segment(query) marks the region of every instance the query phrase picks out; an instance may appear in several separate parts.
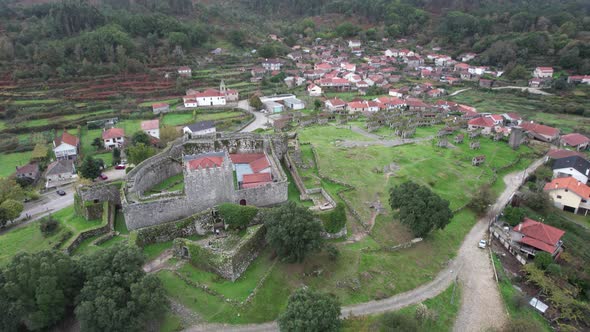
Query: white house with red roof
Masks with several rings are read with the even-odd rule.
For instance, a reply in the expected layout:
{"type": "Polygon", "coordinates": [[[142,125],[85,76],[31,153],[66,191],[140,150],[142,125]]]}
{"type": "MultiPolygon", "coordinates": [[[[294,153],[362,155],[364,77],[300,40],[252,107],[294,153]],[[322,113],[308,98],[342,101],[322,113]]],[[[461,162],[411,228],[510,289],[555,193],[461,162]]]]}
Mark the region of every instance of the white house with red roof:
{"type": "Polygon", "coordinates": [[[492,114],[484,116],[493,120],[494,125],[499,125],[503,124],[503,122],[504,118],[501,115],[497,114],[492,114]]]}
{"type": "Polygon", "coordinates": [[[481,130],[483,134],[491,134],[493,129],[495,125],[494,121],[491,118],[487,117],[478,117],[468,121],[468,130],[472,131],[475,130],[481,130]]]}
{"type": "Polygon", "coordinates": [[[538,78],[552,78],[554,71],[552,67],[536,67],[534,71],[533,72],[533,77],[538,78]]]}
{"type": "Polygon", "coordinates": [[[332,98],[334,99],[329,99],[325,101],[325,105],[328,110],[333,112],[337,111],[341,111],[345,109],[346,107],[346,102],[338,98],[332,98]]]}
{"type": "Polygon", "coordinates": [[[520,251],[529,256],[534,256],[539,252],[546,252],[557,258],[563,250],[562,245],[563,243],[561,239],[566,232],[554,227],[528,218],[524,218],[524,221],[514,227],[511,232],[511,238],[514,243],[518,244],[520,251]]]}
{"type": "Polygon", "coordinates": [[[403,96],[403,93],[398,89],[389,89],[389,93],[388,91],[389,96],[400,98],[404,97],[403,96]]]}
{"type": "Polygon", "coordinates": [[[315,84],[311,83],[307,88],[307,93],[308,91],[309,96],[313,97],[317,97],[321,96],[323,92],[321,87],[315,84]]]}
{"type": "Polygon", "coordinates": [[[141,125],[141,129],[147,134],[158,139],[160,138],[160,128],[159,130],[160,124],[159,119],[156,119],[152,120],[142,121],[140,125],[141,125]]]}
{"type": "Polygon", "coordinates": [[[102,137],[105,148],[110,149],[115,148],[119,148],[125,144],[125,132],[123,128],[111,128],[102,132],[102,137]]]}
{"type": "Polygon", "coordinates": [[[590,144],[590,138],[578,133],[572,133],[570,134],[564,135],[560,137],[560,142],[563,147],[570,147],[575,149],[578,151],[582,151],[587,149],[590,144]]]}
{"type": "Polygon", "coordinates": [[[347,104],[347,109],[350,113],[365,112],[375,112],[379,111],[380,107],[379,103],[372,101],[352,101],[347,104]]]}
{"type": "Polygon", "coordinates": [[[64,130],[60,137],[56,137],[53,141],[53,151],[55,155],[57,160],[63,160],[68,159],[75,160],[79,151],[80,141],[78,137],[70,134],[64,130]]]}
{"type": "Polygon", "coordinates": [[[518,125],[522,122],[522,117],[519,115],[515,113],[503,113],[502,116],[506,122],[511,124],[518,125]]]}
{"type": "Polygon", "coordinates": [[[574,213],[586,215],[590,214],[590,187],[573,177],[565,177],[563,178],[555,178],[544,186],[544,191],[547,192],[553,201],[555,207],[562,210],[574,213]]]}
{"type": "Polygon", "coordinates": [[[153,103],[152,106],[153,113],[156,114],[166,113],[170,111],[170,107],[168,103],[153,103]]]}
{"type": "Polygon", "coordinates": [[[182,66],[177,69],[178,74],[183,77],[191,77],[192,73],[192,71],[190,67],[186,66],[182,66]]]}
{"type": "Polygon", "coordinates": [[[282,63],[279,59],[265,59],[265,61],[261,64],[263,68],[267,71],[280,71],[283,64],[282,63]]]}

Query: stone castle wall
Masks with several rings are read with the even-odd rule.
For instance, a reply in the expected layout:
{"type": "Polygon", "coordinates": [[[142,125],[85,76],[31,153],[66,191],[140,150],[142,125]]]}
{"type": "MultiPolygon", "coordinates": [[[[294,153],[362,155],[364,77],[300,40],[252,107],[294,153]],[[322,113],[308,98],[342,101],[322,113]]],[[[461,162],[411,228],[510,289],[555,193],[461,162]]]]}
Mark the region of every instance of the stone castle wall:
{"type": "Polygon", "coordinates": [[[150,244],[165,242],[179,238],[186,238],[192,235],[201,235],[212,234],[216,220],[211,209],[206,210],[181,220],[143,228],[137,231],[137,238],[136,242],[138,246],[143,247],[150,244]]]}

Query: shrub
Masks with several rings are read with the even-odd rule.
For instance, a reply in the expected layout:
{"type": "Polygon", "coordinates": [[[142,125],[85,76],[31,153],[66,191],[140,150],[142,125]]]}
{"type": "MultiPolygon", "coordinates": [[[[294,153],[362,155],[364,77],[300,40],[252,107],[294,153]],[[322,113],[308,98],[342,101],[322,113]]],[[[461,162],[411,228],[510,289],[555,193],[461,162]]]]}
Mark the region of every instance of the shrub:
{"type": "Polygon", "coordinates": [[[561,266],[555,263],[552,263],[547,266],[546,271],[550,274],[554,276],[560,277],[562,273],[562,271],[561,266]]]}
{"type": "Polygon", "coordinates": [[[329,245],[326,245],[326,250],[328,254],[328,257],[330,261],[336,261],[340,255],[340,253],[338,249],[335,245],[331,244],[327,244],[329,245]]]}
{"type": "Polygon", "coordinates": [[[525,210],[521,208],[508,206],[504,211],[504,215],[505,219],[511,226],[515,226],[521,222],[524,218],[526,214],[525,210]]]}
{"type": "Polygon", "coordinates": [[[235,204],[228,203],[224,203],[217,207],[217,209],[223,218],[225,223],[232,229],[245,229],[252,221],[258,212],[258,208],[251,206],[243,206],[235,204]]]}
{"type": "Polygon", "coordinates": [[[518,293],[520,294],[515,294],[512,299],[514,306],[519,310],[521,310],[527,307],[528,306],[528,302],[526,297],[524,294],[518,293]]]}
{"type": "Polygon", "coordinates": [[[537,321],[531,319],[521,318],[517,318],[515,319],[511,319],[502,330],[504,332],[523,332],[538,331],[542,331],[543,329],[537,321]]]}
{"type": "Polygon", "coordinates": [[[323,223],[325,231],[329,233],[336,233],[340,231],[345,226],[346,222],[346,216],[345,207],[343,203],[338,203],[333,211],[327,212],[328,213],[323,213],[319,215],[323,223]]]}
{"type": "Polygon", "coordinates": [[[419,330],[419,325],[417,321],[413,317],[404,315],[398,312],[390,312],[385,314],[379,319],[377,327],[379,331],[415,331],[419,330]]]}
{"type": "Polygon", "coordinates": [[[52,234],[58,229],[59,225],[58,221],[56,220],[51,216],[47,217],[49,218],[43,219],[40,223],[40,230],[44,236],[48,236],[52,234]]]}
{"type": "Polygon", "coordinates": [[[536,255],[534,259],[534,263],[536,267],[542,270],[546,270],[550,264],[551,265],[553,263],[553,259],[551,255],[545,252],[541,252],[537,254],[536,255]]]}

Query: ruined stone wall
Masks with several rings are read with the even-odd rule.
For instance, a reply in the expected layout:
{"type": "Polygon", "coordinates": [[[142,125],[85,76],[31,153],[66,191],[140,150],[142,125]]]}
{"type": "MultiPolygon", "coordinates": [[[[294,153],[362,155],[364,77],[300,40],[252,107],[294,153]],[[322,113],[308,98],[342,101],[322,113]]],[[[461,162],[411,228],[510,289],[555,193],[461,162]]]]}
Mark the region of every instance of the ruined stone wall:
{"type": "Polygon", "coordinates": [[[171,221],[182,219],[188,217],[197,211],[183,195],[182,197],[174,197],[143,202],[137,202],[123,205],[123,212],[125,216],[125,221],[128,229],[131,230],[152,226],[171,221]]]}
{"type": "Polygon", "coordinates": [[[208,209],[189,217],[178,221],[166,223],[154,226],[143,228],[137,231],[137,238],[136,242],[138,246],[143,247],[150,244],[165,242],[179,238],[185,238],[194,235],[204,235],[213,233],[213,228],[216,221],[213,215],[213,209],[208,209]]]}
{"type": "Polygon", "coordinates": [[[260,252],[264,247],[266,243],[265,238],[266,228],[262,226],[255,230],[255,234],[250,239],[241,246],[235,250],[231,260],[231,277],[226,279],[234,281],[240,277],[246,270],[253,260],[257,258],[260,252]]]}
{"type": "Polygon", "coordinates": [[[120,197],[122,182],[111,182],[109,183],[102,183],[89,186],[80,186],[76,188],[78,194],[82,202],[92,202],[97,203],[106,201],[110,202],[114,204],[121,204],[121,195],[120,197]]]}

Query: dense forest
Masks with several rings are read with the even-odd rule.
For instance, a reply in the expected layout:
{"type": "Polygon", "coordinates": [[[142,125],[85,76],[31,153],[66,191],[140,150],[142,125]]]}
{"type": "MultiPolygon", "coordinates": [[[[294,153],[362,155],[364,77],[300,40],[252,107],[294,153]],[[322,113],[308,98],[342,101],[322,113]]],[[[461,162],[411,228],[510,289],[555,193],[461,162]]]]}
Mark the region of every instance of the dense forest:
{"type": "Polygon", "coordinates": [[[267,33],[279,34],[288,46],[318,37],[360,38],[364,40],[379,40],[384,37],[397,38],[410,38],[420,45],[440,46],[451,54],[472,51],[483,54],[478,60],[481,64],[504,66],[509,70],[517,65],[551,65],[582,74],[590,74],[590,2],[583,0],[509,0],[505,1],[483,0],[233,0],[193,4],[192,0],[82,0],[42,1],[38,4],[25,5],[16,0],[0,0],[0,65],[4,72],[10,71],[14,78],[41,77],[65,77],[109,73],[145,71],[149,67],[182,64],[195,55],[203,55],[220,44],[237,52],[264,46],[267,33]],[[323,19],[335,15],[340,19],[330,21],[323,19]]]}

